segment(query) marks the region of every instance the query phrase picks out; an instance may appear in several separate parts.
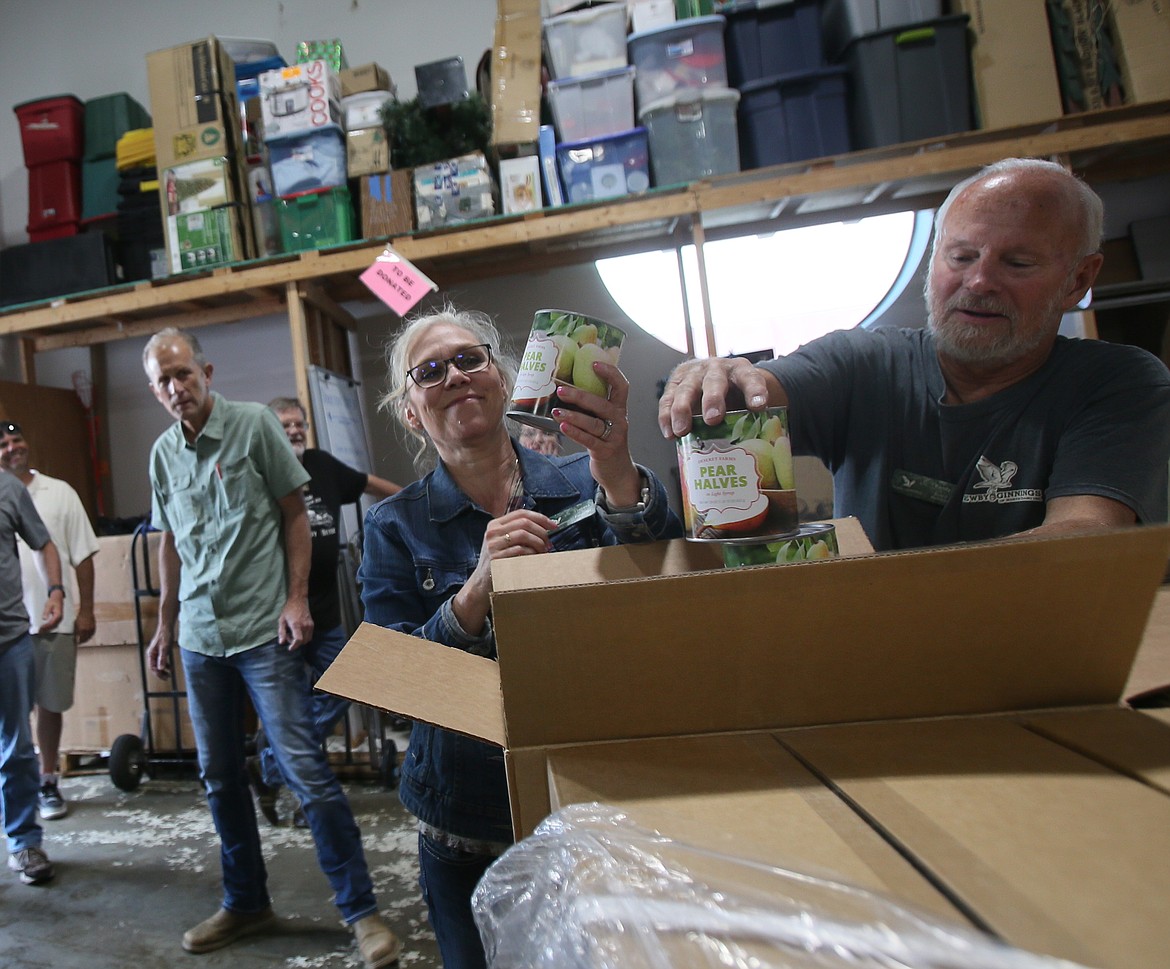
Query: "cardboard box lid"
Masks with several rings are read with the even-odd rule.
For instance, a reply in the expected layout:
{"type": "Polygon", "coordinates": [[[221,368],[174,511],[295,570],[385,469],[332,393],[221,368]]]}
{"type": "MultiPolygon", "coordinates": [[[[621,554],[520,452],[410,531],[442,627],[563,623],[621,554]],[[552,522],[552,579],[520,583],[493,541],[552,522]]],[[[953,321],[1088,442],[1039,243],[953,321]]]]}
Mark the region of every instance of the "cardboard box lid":
{"type": "Polygon", "coordinates": [[[598,802],[619,807],[639,824],[703,850],[854,884],[870,890],[892,893],[940,916],[962,920],[961,914],[912,865],[768,733],[746,733],[634,741],[554,749],[548,753],[547,768],[551,811],[573,803],[598,802]]]}
{"type": "Polygon", "coordinates": [[[626,578],[632,563],[690,556],[679,545],[583,550],[542,557],[542,585],[529,588],[509,576],[508,562],[493,570],[493,613],[499,656],[497,683],[480,657],[365,624],[355,637],[364,646],[345,649],[318,684],[321,689],[514,748],[648,737],[919,717],[947,716],[1116,702],[1124,685],[1170,550],[1170,526],[1148,526],[1058,538],[1016,540],[774,566],[626,578]],[[613,581],[550,585],[576,567],[586,576],[612,576],[613,581]],[[453,691],[463,688],[459,705],[475,709],[452,710],[453,691]]]}
{"type": "Polygon", "coordinates": [[[886,838],[930,874],[940,888],[984,926],[1013,944],[1090,965],[1115,968],[1163,966],[1170,943],[1170,922],[1164,917],[1170,893],[1170,797],[1041,735],[1011,717],[974,717],[960,719],[825,727],[783,732],[779,739],[854,805],[886,838]]]}

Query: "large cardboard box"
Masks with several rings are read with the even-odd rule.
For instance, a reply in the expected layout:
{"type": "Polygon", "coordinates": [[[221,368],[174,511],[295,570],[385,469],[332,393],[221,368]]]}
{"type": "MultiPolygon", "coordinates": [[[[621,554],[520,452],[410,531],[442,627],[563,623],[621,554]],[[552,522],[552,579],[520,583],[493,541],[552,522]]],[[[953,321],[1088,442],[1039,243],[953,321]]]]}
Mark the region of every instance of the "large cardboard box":
{"type": "Polygon", "coordinates": [[[1061,116],[1063,108],[1045,6],[1041,3],[1021,3],[1016,0],[957,0],[956,12],[968,14],[972,41],[971,54],[972,74],[979,127],[990,129],[1050,120],[1061,116]]]}
{"type": "Polygon", "coordinates": [[[238,152],[238,116],[234,64],[216,37],[212,36],[147,54],[147,70],[158,167],[160,171],[176,164],[221,155],[235,156],[238,152]]]}
{"type": "MultiPolygon", "coordinates": [[[[1149,782],[1167,776],[1170,734],[1165,724],[1117,706],[1170,552],[1170,527],[1156,526],[1089,535],[1008,541],[733,570],[716,568],[711,547],[682,542],[571,552],[496,563],[492,604],[499,663],[363,624],[319,687],[504,746],[515,832],[523,837],[554,807],[595,798],[631,809],[635,820],[733,854],[833,873],[995,932],[1011,943],[1106,967],[1159,966],[1170,943],[1170,923],[1157,915],[1170,901],[1170,796],[1149,782]],[[1099,718],[1130,718],[1106,736],[1092,728],[1099,718]]],[[[842,522],[838,533],[846,553],[862,546],[842,522]]]]}
{"type": "Polygon", "coordinates": [[[495,146],[537,142],[540,128],[542,35],[540,0],[498,0],[491,74],[491,105],[492,127],[491,144],[495,146]]]}
{"type": "Polygon", "coordinates": [[[1120,0],[1109,5],[1110,23],[1121,67],[1123,86],[1128,102],[1156,101],[1170,98],[1170,70],[1166,65],[1167,52],[1170,48],[1170,5],[1164,0],[1120,0]]]}
{"type": "MultiPolygon", "coordinates": [[[[158,622],[158,532],[139,535],[99,536],[99,551],[95,557],[94,607],[96,623],[95,636],[78,648],[75,705],[64,717],[61,750],[66,753],[108,753],[115,739],[124,733],[144,737],[145,692],[164,694],[184,691],[181,668],[176,669],[175,680],[164,681],[147,671],[144,678],[141,662],[142,649],[152,638],[158,622]]],[[[150,722],[156,751],[194,750],[194,738],[184,697],[154,696],[150,702],[150,722]],[[181,735],[176,733],[176,708],[181,735]]]]}
{"type": "Polygon", "coordinates": [[[94,606],[96,625],[94,636],[79,648],[83,650],[97,646],[138,644],[140,632],[136,608],[141,612],[141,642],[149,642],[157,627],[158,613],[158,551],[159,532],[150,532],[136,540],[133,535],[102,536],[98,538],[99,552],[95,557],[94,606]]]}
{"type": "Polygon", "coordinates": [[[107,754],[120,735],[131,734],[147,740],[145,731],[148,725],[153,735],[153,749],[157,752],[193,751],[196,746],[188,712],[181,667],[176,653],[174,678],[163,681],[148,671],[143,678],[138,644],[87,646],[78,650],[75,703],[63,718],[61,752],[107,754]],[[151,692],[149,724],[144,718],[147,689],[151,692]],[[178,713],[178,733],[176,729],[176,709],[178,713]]]}

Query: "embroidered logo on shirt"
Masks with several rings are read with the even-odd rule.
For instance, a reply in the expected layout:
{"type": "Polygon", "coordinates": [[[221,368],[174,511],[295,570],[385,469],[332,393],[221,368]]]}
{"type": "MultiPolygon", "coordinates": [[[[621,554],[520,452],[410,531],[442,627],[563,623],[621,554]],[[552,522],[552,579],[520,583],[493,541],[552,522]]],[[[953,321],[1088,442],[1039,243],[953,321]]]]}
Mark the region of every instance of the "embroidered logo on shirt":
{"type": "Polygon", "coordinates": [[[973,484],[972,489],[982,490],[982,494],[966,493],[963,497],[963,504],[980,503],[990,503],[1003,504],[1023,502],[1043,501],[1043,491],[1038,489],[1023,489],[1011,490],[1011,485],[1020,468],[1016,463],[1009,460],[997,465],[985,456],[981,456],[976,465],[976,469],[981,479],[973,484]]]}

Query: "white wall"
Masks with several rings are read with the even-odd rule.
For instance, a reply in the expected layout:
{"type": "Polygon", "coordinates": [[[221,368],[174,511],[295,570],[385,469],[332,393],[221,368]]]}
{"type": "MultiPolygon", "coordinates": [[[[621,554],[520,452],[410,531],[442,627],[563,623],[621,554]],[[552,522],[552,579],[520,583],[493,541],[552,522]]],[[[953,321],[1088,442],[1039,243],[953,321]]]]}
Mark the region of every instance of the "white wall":
{"type": "Polygon", "coordinates": [[[461,55],[472,86],[478,61],[493,42],[494,0],[199,0],[0,0],[0,89],[7,107],[0,114],[0,175],[0,246],[27,242],[27,178],[20,143],[18,122],[11,105],[68,92],[83,100],[125,91],[149,109],[145,54],[210,34],[273,40],[286,59],[294,59],[296,44],[302,40],[340,38],[351,66],[376,61],[389,71],[403,99],[415,95],[414,65],[461,55]]]}

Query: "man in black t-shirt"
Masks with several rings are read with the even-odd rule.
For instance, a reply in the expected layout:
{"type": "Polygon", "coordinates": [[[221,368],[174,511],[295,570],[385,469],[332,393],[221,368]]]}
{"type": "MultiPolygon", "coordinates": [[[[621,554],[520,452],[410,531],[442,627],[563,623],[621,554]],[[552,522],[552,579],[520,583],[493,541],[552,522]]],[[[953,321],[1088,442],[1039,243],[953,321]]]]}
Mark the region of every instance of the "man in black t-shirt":
{"type": "Polygon", "coordinates": [[[792,453],[816,455],[833,472],[836,516],[856,515],[877,550],[985,540],[1016,534],[1053,535],[1166,520],[1170,431],[1170,372],[1161,360],[1140,348],[1060,336],[1061,317],[1081,303],[1101,268],[1102,202],[1090,188],[1060,165],[1036,159],[1003,159],[957,185],[937,212],[926,286],[927,325],[924,329],[854,328],[818,338],[785,357],[755,365],[743,358],[714,358],[681,363],[668,380],[659,408],[659,426],[666,437],[689,434],[696,413],[709,426],[720,422],[728,409],[787,406],[792,453]]]}
{"type": "MultiPolygon", "coordinates": [[[[383,497],[396,493],[401,487],[390,481],[353,469],[325,451],[306,447],[307,414],[297,398],[279,397],[267,404],[280,422],[296,454],[312,478],[303,490],[312,539],[308,597],[314,628],[313,638],[299,650],[310,668],[314,683],[324,672],[346,643],[347,633],[342,624],[340,596],[337,572],[340,550],[339,524],[342,505],[356,502],[364,494],[383,497]]],[[[277,824],[276,793],[283,779],[271,747],[260,743],[255,759],[249,762],[250,773],[261,811],[270,823],[277,824]]],[[[349,701],[333,695],[316,692],[312,695],[314,721],[323,742],[346,712],[349,701]]]]}

